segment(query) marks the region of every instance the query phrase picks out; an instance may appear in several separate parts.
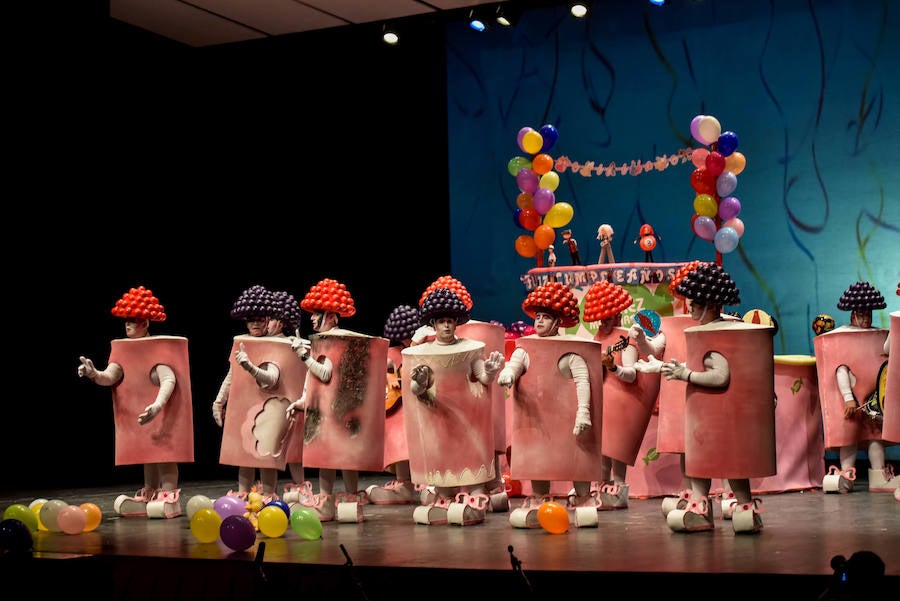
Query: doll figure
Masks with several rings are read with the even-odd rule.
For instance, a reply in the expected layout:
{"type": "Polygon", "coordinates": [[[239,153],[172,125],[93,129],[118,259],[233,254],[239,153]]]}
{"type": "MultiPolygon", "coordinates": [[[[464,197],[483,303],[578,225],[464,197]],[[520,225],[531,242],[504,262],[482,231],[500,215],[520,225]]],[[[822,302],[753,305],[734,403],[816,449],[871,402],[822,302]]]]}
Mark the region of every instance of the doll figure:
{"type": "Polygon", "coordinates": [[[598,263],[608,262],[611,263],[615,263],[612,247],[612,242],[614,231],[610,225],[604,223],[598,227],[597,238],[601,248],[598,263]]]}

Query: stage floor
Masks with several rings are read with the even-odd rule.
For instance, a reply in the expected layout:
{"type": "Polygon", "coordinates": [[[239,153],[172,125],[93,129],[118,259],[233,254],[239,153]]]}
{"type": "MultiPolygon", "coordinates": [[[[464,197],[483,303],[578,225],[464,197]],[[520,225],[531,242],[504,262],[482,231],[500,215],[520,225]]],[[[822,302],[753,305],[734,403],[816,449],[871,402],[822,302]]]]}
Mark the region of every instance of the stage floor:
{"type": "MultiPolygon", "coordinates": [[[[245,598],[263,592],[318,592],[362,599],[394,598],[399,592],[445,598],[452,593],[495,595],[484,587],[501,587],[509,593],[542,596],[579,593],[584,585],[629,595],[646,587],[675,587],[697,582],[692,594],[724,595],[727,599],[760,598],[775,592],[770,587],[792,585],[799,599],[815,599],[830,581],[832,557],[864,550],[876,552],[886,563],[886,577],[893,591],[900,590],[900,503],[887,493],[867,493],[865,480],[859,479],[855,494],[826,495],[818,489],[762,495],[764,530],[757,534],[737,536],[718,510],[715,531],[689,534],[671,532],[660,511],[660,498],[630,500],[629,509],[600,512],[598,528],[572,528],[565,534],[511,528],[507,513],[490,513],[482,524],[467,526],[414,524],[411,505],[365,505],[363,523],[325,522],[321,540],[306,541],[289,528],[282,537],[270,538],[260,534],[255,545],[245,552],[233,552],[220,542],[200,544],[190,532],[187,515],[172,519],[120,518],[113,512],[113,501],[123,490],[107,488],[0,493],[0,506],[57,498],[72,504],[94,502],[103,510],[103,522],[94,532],[72,535],[40,531],[34,534],[34,550],[30,559],[0,559],[4,585],[21,579],[49,590],[72,591],[71,585],[88,586],[102,597],[130,600],[158,598],[245,598]]],[[[229,481],[183,482],[182,505],[199,493],[215,500],[234,485],[229,481]]],[[[385,483],[390,476],[362,473],[360,486],[385,483]]]]}

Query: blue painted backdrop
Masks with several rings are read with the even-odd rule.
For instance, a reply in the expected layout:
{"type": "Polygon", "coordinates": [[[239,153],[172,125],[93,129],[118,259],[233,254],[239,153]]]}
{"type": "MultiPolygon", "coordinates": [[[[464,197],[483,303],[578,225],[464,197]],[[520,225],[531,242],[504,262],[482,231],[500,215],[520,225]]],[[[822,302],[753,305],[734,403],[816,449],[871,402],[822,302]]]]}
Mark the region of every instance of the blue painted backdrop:
{"type": "MultiPolygon", "coordinates": [[[[537,263],[517,253],[514,240],[526,231],[513,222],[519,188],[506,166],[514,156],[530,157],[516,143],[520,128],[554,124],[560,136],[549,155],[593,166],[653,162],[662,157],[676,157],[666,168],[611,176],[560,170],[555,199],[573,206],[572,229],[585,264],[598,261],[597,226],[607,222],[615,228],[614,250],[617,261],[644,261],[644,253],[633,242],[642,224],[651,223],[660,237],[653,259],[662,262],[716,259],[715,246],[695,236],[691,228],[695,191],[690,184],[693,162],[676,158],[679,152],[702,146],[690,135],[691,120],[698,115],[714,115],[723,130],[736,133],[747,164],[732,195],[740,199],[745,230],[737,249],[723,256],[723,265],[741,289],[742,305],[727,310],[765,309],[780,322],[776,354],[813,354],[810,323],[818,312],[830,313],[841,326],[850,316],[835,307],[842,292],[857,279],[868,280],[884,294],[889,307],[874,314],[874,325],[888,328],[890,311],[900,309],[900,197],[900,3],[891,1],[673,0],[661,8],[639,0],[594,2],[589,20],[574,20],[563,7],[528,11],[516,28],[476,33],[459,24],[448,28],[447,53],[450,208],[452,272],[467,285],[475,300],[474,317],[507,323],[526,318],[519,307],[526,291],[518,278],[537,263]]],[[[555,244],[560,265],[570,264],[558,227],[555,244]]]]}

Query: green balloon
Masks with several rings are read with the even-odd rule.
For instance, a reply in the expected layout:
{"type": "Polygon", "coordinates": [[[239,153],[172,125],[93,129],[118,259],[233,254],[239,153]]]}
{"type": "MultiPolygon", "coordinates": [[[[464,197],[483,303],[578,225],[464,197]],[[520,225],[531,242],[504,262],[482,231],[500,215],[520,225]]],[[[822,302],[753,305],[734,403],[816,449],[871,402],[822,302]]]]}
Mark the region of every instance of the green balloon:
{"type": "Polygon", "coordinates": [[[323,530],[320,522],[315,512],[309,509],[300,507],[295,509],[292,513],[290,520],[292,530],[302,538],[308,540],[316,540],[321,538],[323,530]]]}
{"type": "Polygon", "coordinates": [[[3,513],[3,519],[14,519],[18,520],[27,526],[30,531],[34,532],[38,531],[38,519],[34,512],[27,506],[23,504],[11,504],[3,513]]]}

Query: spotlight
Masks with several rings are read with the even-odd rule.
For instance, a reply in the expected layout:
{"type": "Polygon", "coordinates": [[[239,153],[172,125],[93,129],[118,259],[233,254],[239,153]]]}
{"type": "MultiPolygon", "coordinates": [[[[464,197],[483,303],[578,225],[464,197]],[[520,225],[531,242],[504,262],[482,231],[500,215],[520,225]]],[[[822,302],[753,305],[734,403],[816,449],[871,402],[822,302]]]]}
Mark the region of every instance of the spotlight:
{"type": "Polygon", "coordinates": [[[385,43],[389,45],[396,45],[399,41],[399,36],[394,28],[385,24],[382,28],[382,38],[385,43]]]}
{"type": "Polygon", "coordinates": [[[587,5],[581,2],[575,2],[570,6],[570,10],[571,14],[577,18],[583,18],[587,14],[588,10],[587,5]]]}
{"type": "Polygon", "coordinates": [[[666,0],[649,0],[651,4],[655,5],[656,6],[662,6],[666,4],[666,0]]]}
{"type": "Polygon", "coordinates": [[[487,29],[486,21],[477,15],[474,9],[469,12],[469,27],[475,31],[482,32],[487,29]]]}
{"type": "Polygon", "coordinates": [[[503,27],[510,27],[515,25],[518,20],[518,12],[508,7],[504,7],[503,5],[498,5],[495,14],[496,22],[503,27]]]}

